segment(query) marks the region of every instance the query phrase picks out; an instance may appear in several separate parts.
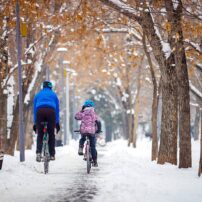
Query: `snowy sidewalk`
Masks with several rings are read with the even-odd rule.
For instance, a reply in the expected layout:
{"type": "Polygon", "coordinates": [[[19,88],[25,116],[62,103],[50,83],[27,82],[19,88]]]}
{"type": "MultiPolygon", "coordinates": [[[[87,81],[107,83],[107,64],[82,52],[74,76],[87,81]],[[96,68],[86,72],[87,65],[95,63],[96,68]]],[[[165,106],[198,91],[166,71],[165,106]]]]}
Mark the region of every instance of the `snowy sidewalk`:
{"type": "Polygon", "coordinates": [[[147,140],[138,141],[138,149],[128,148],[126,141],[119,140],[109,144],[105,147],[98,147],[99,157],[99,168],[93,168],[89,175],[86,174],[86,165],[80,156],[77,155],[77,143],[71,142],[70,146],[66,147],[57,148],[56,161],[50,163],[50,173],[47,175],[43,174],[43,164],[35,162],[35,155],[34,151],[26,151],[26,162],[19,164],[19,155],[17,152],[15,157],[6,156],[2,171],[0,171],[0,202],[40,202],[44,201],[63,202],[124,202],[122,201],[131,202],[197,202],[201,201],[202,195],[201,189],[202,185],[202,178],[197,178],[197,172],[199,153],[199,143],[195,142],[192,146],[193,150],[193,168],[189,169],[179,169],[175,166],[167,164],[162,166],[150,161],[151,142],[147,140]]]}
{"type": "Polygon", "coordinates": [[[57,148],[57,152],[56,161],[50,163],[50,172],[47,176],[43,172],[43,163],[39,163],[35,161],[35,154],[34,150],[30,151],[26,151],[26,161],[22,163],[19,162],[19,154],[17,153],[15,157],[6,156],[5,161],[4,159],[3,169],[0,173],[0,182],[1,180],[0,188],[1,202],[13,202],[11,201],[20,202],[30,202],[43,201],[52,194],[55,194],[59,191],[57,190],[69,185],[74,179],[73,171],[79,168],[81,161],[77,156],[73,147],[69,147],[57,148]]]}

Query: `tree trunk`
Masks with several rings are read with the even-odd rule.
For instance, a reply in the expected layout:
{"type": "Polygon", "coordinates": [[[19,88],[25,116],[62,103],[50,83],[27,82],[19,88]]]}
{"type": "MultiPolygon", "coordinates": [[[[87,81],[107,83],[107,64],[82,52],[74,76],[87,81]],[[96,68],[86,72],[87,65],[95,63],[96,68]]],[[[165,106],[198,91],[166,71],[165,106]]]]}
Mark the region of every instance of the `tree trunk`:
{"type": "Polygon", "coordinates": [[[158,155],[158,145],[157,128],[157,122],[158,104],[158,87],[155,74],[154,69],[151,58],[150,54],[147,49],[146,42],[145,32],[144,34],[143,32],[143,37],[142,42],[143,40],[143,46],[145,53],[147,57],[148,62],[150,69],[153,86],[153,92],[152,109],[152,119],[151,117],[152,125],[152,150],[151,157],[152,161],[157,159],[158,155]]]}
{"type": "Polygon", "coordinates": [[[128,127],[127,126],[127,113],[126,115],[125,110],[122,110],[122,114],[121,118],[122,116],[123,126],[123,134],[122,134],[125,139],[128,139],[126,134],[127,134],[128,127]]]}
{"type": "Polygon", "coordinates": [[[166,161],[172,164],[177,164],[177,93],[176,74],[175,69],[171,66],[172,62],[171,60],[170,66],[167,67],[167,71],[169,72],[168,76],[169,77],[165,80],[162,79],[162,115],[161,134],[161,138],[159,151],[158,158],[158,163],[163,165],[166,161]]]}
{"type": "Polygon", "coordinates": [[[178,7],[177,5],[176,11],[173,6],[173,2],[170,0],[165,0],[165,6],[167,11],[168,21],[171,25],[171,31],[169,34],[169,41],[171,45],[171,49],[174,51],[174,55],[177,75],[178,87],[178,94],[179,116],[179,139],[180,137],[179,144],[180,149],[179,160],[179,168],[187,168],[192,166],[191,149],[190,123],[190,104],[189,85],[189,81],[187,67],[186,56],[185,54],[183,33],[181,24],[182,6],[182,2],[179,0],[178,7]]]}
{"type": "Polygon", "coordinates": [[[3,94],[3,89],[0,89],[0,151],[4,151],[5,144],[7,137],[7,95],[5,94],[3,94]]]}
{"type": "Polygon", "coordinates": [[[137,94],[138,97],[136,97],[135,105],[134,114],[134,120],[133,125],[134,123],[133,139],[133,147],[136,148],[137,136],[138,121],[139,107],[139,95],[137,94]]]}
{"type": "Polygon", "coordinates": [[[129,143],[128,146],[130,146],[132,139],[132,130],[133,132],[132,125],[132,114],[130,113],[131,114],[127,114],[128,120],[128,134],[129,138],[127,139],[129,139],[129,143]]]}
{"type": "Polygon", "coordinates": [[[180,82],[179,87],[178,99],[179,101],[179,133],[180,141],[179,148],[180,146],[179,164],[179,168],[187,168],[192,166],[191,148],[191,144],[190,125],[190,103],[189,86],[189,82],[187,68],[185,54],[184,52],[183,56],[184,60],[181,71],[179,70],[181,69],[177,68],[178,76],[178,81],[180,82]]]}
{"type": "Polygon", "coordinates": [[[27,149],[31,149],[32,147],[33,142],[33,138],[32,134],[33,134],[32,124],[31,119],[32,121],[32,107],[29,105],[31,104],[27,105],[28,106],[24,107],[25,111],[26,122],[25,127],[25,148],[27,149]]]}
{"type": "MultiPolygon", "coordinates": [[[[129,142],[128,146],[130,146],[130,142],[131,143],[133,139],[132,140],[133,134],[133,129],[132,124],[133,126],[132,121],[132,102],[131,91],[129,86],[128,84],[127,92],[129,96],[128,99],[128,103],[127,101],[128,108],[126,110],[127,115],[128,119],[128,136],[129,142]],[[129,110],[129,113],[127,113],[127,110],[129,110]]],[[[128,81],[129,83],[129,78],[128,81]]]]}
{"type": "Polygon", "coordinates": [[[130,131],[130,124],[132,124],[131,118],[130,120],[128,116],[126,112],[127,121],[126,119],[126,124],[127,122],[126,126],[127,124],[126,133],[129,134],[127,140],[128,138],[128,144],[129,148],[130,146],[133,141],[133,137],[131,132],[130,131]]]}
{"type": "Polygon", "coordinates": [[[132,136],[133,134],[133,147],[136,148],[137,136],[138,121],[139,109],[139,97],[141,85],[140,81],[141,75],[141,68],[144,57],[145,56],[142,56],[141,61],[138,67],[137,77],[137,81],[136,84],[137,82],[136,86],[137,85],[136,89],[137,87],[137,92],[135,100],[135,105],[134,109],[135,107],[134,111],[135,109],[134,116],[134,130],[132,136]]]}
{"type": "Polygon", "coordinates": [[[153,95],[152,110],[152,151],[151,160],[153,161],[157,159],[158,155],[158,145],[157,128],[157,117],[158,105],[158,101],[157,88],[154,87],[153,91],[153,95]]]}
{"type": "Polygon", "coordinates": [[[165,57],[160,39],[156,33],[154,26],[154,23],[150,12],[144,12],[140,14],[142,18],[141,25],[153,50],[154,55],[159,65],[161,71],[162,79],[162,117],[160,146],[158,156],[158,163],[163,165],[166,161],[172,164],[177,164],[177,106],[177,97],[176,70],[171,66],[175,62],[173,57],[171,56],[168,58],[165,57]]]}
{"type": "Polygon", "coordinates": [[[14,153],[15,149],[18,136],[18,132],[19,120],[19,106],[18,108],[19,100],[19,96],[18,96],[13,114],[13,120],[11,128],[11,134],[10,139],[7,140],[6,148],[5,149],[5,153],[6,153],[10,155],[14,155],[14,153]]]}
{"type": "MultiPolygon", "coordinates": [[[[130,129],[129,125],[130,119],[129,115],[127,114],[127,110],[123,110],[125,111],[125,115],[126,121],[125,120],[126,124],[126,131],[125,138],[129,140],[130,138],[130,129]]],[[[129,146],[130,146],[129,142],[128,145],[129,146]]]]}
{"type": "Polygon", "coordinates": [[[4,94],[4,90],[6,90],[7,86],[3,86],[3,81],[7,76],[10,69],[9,60],[9,49],[8,45],[9,39],[9,31],[10,31],[9,27],[10,18],[5,16],[2,16],[1,20],[4,20],[4,26],[1,26],[0,48],[0,139],[1,143],[0,146],[0,150],[4,151],[7,138],[7,101],[8,95],[6,94],[4,94]]]}

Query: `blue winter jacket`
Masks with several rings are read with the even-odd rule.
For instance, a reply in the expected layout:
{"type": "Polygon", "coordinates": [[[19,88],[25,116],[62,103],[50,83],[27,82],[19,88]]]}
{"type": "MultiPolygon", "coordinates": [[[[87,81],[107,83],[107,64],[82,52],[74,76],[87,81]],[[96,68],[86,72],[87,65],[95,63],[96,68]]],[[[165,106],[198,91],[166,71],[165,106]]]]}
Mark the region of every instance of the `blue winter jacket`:
{"type": "Polygon", "coordinates": [[[41,108],[45,107],[54,109],[56,113],[56,123],[59,123],[59,100],[56,94],[52,90],[48,88],[44,88],[35,95],[34,100],[34,108],[33,106],[34,114],[34,122],[36,125],[36,117],[37,111],[40,107],[41,108]]]}

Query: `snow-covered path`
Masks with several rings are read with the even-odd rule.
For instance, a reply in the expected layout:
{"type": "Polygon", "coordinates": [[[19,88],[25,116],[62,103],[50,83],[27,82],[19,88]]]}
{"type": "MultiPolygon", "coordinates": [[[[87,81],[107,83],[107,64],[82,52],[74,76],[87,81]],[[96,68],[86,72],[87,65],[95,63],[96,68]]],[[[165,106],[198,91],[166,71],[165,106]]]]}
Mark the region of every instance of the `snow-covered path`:
{"type": "Polygon", "coordinates": [[[86,174],[86,170],[85,163],[80,156],[77,155],[77,143],[71,142],[70,146],[66,147],[57,148],[57,160],[50,163],[50,173],[46,175],[42,173],[43,169],[42,163],[35,162],[35,156],[34,151],[26,151],[26,162],[19,163],[18,152],[15,157],[6,156],[2,171],[0,171],[0,201],[3,202],[47,202],[51,201],[58,202],[122,202],[124,201],[131,202],[196,202],[201,201],[202,195],[201,189],[202,185],[202,178],[197,178],[197,171],[199,152],[199,142],[193,143],[193,168],[189,169],[179,169],[175,166],[167,164],[162,166],[150,161],[150,155],[151,143],[147,140],[139,141],[137,150],[126,146],[127,142],[119,140],[109,144],[105,147],[98,147],[99,155],[99,168],[93,168],[90,174],[86,174]]]}
{"type": "Polygon", "coordinates": [[[85,201],[95,195],[97,191],[96,184],[97,177],[96,176],[99,172],[99,168],[94,168],[89,176],[86,174],[86,170],[85,163],[80,156],[77,155],[77,151],[78,143],[72,142],[70,146],[63,147],[57,148],[56,161],[50,163],[50,173],[46,175],[43,172],[43,164],[35,162],[35,154],[34,150],[30,151],[26,151],[26,161],[22,163],[19,162],[19,156],[18,151],[15,157],[5,156],[3,168],[0,172],[0,202],[10,202],[14,201],[16,202],[57,201],[85,201]]]}

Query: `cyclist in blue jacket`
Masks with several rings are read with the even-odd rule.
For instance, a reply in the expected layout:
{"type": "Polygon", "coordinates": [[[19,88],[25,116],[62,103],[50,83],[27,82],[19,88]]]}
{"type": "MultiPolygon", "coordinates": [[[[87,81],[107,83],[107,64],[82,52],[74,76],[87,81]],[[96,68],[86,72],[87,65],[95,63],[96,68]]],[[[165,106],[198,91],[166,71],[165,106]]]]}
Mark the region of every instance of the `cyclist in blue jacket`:
{"type": "Polygon", "coordinates": [[[55,127],[57,132],[58,133],[60,129],[59,118],[59,100],[56,94],[52,90],[52,83],[49,81],[44,81],[43,84],[43,89],[36,94],[34,98],[34,107],[33,105],[34,121],[33,130],[38,133],[37,138],[36,161],[40,162],[41,160],[42,145],[43,137],[43,127],[42,122],[46,122],[48,123],[47,128],[49,136],[49,144],[50,160],[55,160],[55,127]]]}

